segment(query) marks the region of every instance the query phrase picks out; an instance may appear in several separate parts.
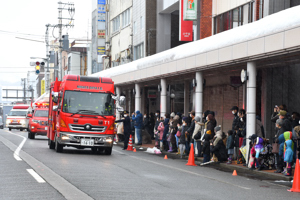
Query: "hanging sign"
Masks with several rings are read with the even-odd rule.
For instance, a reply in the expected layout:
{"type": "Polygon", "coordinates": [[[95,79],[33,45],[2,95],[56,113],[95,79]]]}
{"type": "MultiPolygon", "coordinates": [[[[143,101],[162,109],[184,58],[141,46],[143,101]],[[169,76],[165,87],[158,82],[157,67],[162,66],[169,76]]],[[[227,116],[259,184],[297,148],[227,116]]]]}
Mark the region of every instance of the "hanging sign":
{"type": "Polygon", "coordinates": [[[183,8],[184,0],[180,0],[180,9],[179,32],[179,41],[193,41],[193,21],[184,21],[183,18],[183,8]]]}
{"type": "Polygon", "coordinates": [[[197,19],[197,0],[183,0],[183,20],[186,21],[196,21],[197,19]]]}

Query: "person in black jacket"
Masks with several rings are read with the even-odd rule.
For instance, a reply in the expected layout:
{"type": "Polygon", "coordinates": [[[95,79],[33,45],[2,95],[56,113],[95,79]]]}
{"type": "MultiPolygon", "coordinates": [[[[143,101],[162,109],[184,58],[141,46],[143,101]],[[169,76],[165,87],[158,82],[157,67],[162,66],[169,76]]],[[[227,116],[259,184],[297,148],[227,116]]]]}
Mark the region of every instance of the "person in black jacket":
{"type": "Polygon", "coordinates": [[[122,150],[126,150],[128,146],[129,137],[131,133],[131,122],[128,111],[124,111],[123,114],[125,118],[126,119],[123,119],[115,121],[116,123],[121,122],[123,122],[124,132],[124,146],[122,150]]]}
{"type": "Polygon", "coordinates": [[[235,126],[238,126],[239,122],[240,118],[239,120],[238,114],[239,108],[237,106],[233,106],[231,109],[232,113],[234,116],[233,122],[232,125],[232,131],[234,131],[235,126]]]}
{"type": "MultiPolygon", "coordinates": [[[[246,144],[246,111],[244,109],[240,109],[238,113],[239,119],[240,117],[239,128],[237,134],[239,138],[239,146],[242,147],[240,146],[245,146],[246,144]]],[[[236,164],[245,163],[245,159],[242,158],[244,157],[240,154],[239,153],[239,158],[237,162],[238,163],[236,164]]]]}
{"type": "Polygon", "coordinates": [[[210,142],[211,136],[209,134],[205,134],[204,136],[203,149],[202,147],[203,151],[203,155],[204,159],[203,158],[203,163],[209,162],[210,160],[210,142]]]}

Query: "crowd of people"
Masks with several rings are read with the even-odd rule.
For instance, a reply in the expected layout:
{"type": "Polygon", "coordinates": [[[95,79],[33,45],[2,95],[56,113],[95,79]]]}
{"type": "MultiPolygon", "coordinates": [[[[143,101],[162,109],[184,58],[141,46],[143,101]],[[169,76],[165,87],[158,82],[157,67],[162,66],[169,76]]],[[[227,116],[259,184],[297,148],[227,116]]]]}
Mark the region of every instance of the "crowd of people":
{"type": "Polygon", "coordinates": [[[138,146],[142,144],[142,130],[145,130],[155,142],[155,146],[162,151],[174,152],[178,153],[181,157],[189,155],[190,149],[193,143],[196,157],[203,157],[203,161],[202,165],[211,162],[226,162],[231,165],[234,160],[239,164],[247,165],[250,170],[261,170],[267,167],[270,169],[275,166],[277,173],[283,173],[290,177],[292,167],[295,162],[300,147],[300,114],[295,112],[290,115],[285,105],[274,107],[274,112],[271,117],[271,121],[275,123],[275,136],[274,141],[271,145],[269,139],[266,138],[265,131],[259,116],[256,117],[256,121],[255,134],[248,138],[246,136],[246,111],[235,106],[230,109],[233,115],[233,120],[231,129],[223,132],[222,127],[218,125],[215,116],[215,112],[208,110],[203,113],[202,120],[199,116],[195,116],[195,111],[191,111],[187,117],[178,112],[167,113],[161,117],[159,109],[155,113],[146,114],[142,115],[139,110],[132,114],[130,119],[128,111],[124,111],[122,119],[115,122],[123,122],[124,146],[123,150],[127,148],[129,137],[135,131],[138,146]],[[268,155],[270,160],[273,155],[274,166],[269,159],[266,167],[266,158],[261,155],[268,155]],[[248,141],[250,145],[249,157],[247,159],[246,144],[248,141]]]}

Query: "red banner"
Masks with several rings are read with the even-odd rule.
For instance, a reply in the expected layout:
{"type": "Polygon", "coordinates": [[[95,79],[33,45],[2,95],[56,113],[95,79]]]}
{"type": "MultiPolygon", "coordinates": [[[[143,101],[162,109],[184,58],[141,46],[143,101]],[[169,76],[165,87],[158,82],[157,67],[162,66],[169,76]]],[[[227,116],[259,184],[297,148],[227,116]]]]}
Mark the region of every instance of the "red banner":
{"type": "Polygon", "coordinates": [[[180,0],[180,9],[179,32],[179,41],[193,41],[193,21],[184,21],[183,18],[183,13],[184,5],[183,7],[184,0],[180,0]]]}

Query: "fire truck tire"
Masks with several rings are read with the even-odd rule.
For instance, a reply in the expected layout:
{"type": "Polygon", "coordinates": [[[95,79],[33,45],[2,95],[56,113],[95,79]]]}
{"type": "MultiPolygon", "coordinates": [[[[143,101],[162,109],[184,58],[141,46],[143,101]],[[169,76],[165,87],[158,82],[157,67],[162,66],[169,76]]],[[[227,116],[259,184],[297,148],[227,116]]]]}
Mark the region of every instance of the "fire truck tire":
{"type": "Polygon", "coordinates": [[[105,148],[105,155],[111,155],[112,151],[112,147],[107,147],[109,148],[105,148]]]}
{"type": "Polygon", "coordinates": [[[56,152],[61,153],[63,150],[63,145],[59,144],[57,138],[55,141],[55,148],[56,152]]]}
{"type": "Polygon", "coordinates": [[[11,128],[9,128],[9,131],[11,131],[11,128]]]}
{"type": "Polygon", "coordinates": [[[28,134],[28,138],[31,139],[35,139],[35,134],[29,131],[28,134]]]}
{"type": "Polygon", "coordinates": [[[50,149],[55,149],[55,142],[51,141],[53,140],[48,139],[49,150],[50,149]]]}
{"type": "Polygon", "coordinates": [[[18,129],[21,131],[23,131],[23,129],[18,129]]]}

